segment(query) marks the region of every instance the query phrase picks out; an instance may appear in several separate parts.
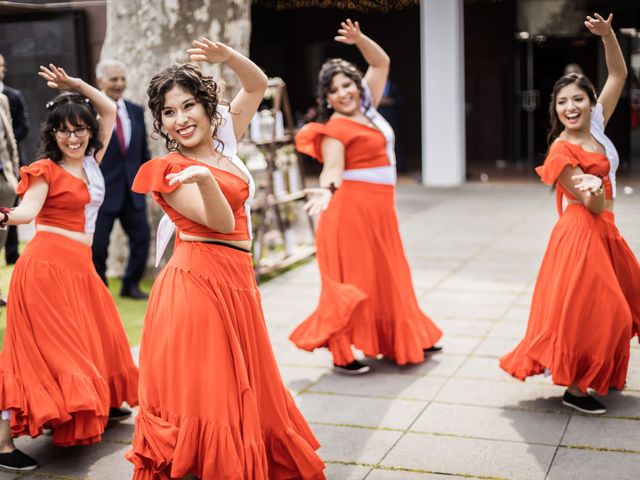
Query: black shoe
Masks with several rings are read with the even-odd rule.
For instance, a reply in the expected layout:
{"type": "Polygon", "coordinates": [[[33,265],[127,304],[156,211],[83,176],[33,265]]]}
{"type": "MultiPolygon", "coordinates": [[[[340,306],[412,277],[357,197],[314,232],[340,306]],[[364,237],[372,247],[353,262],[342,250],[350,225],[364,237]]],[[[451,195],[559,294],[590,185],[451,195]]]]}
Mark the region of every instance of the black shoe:
{"type": "Polygon", "coordinates": [[[13,254],[7,253],[5,257],[7,266],[8,265],[12,265],[16,263],[20,255],[17,253],[13,254]]]}
{"type": "Polygon", "coordinates": [[[441,352],[443,348],[442,346],[438,345],[434,345],[428,348],[422,350],[425,354],[428,353],[434,353],[441,352]]]}
{"type": "Polygon", "coordinates": [[[17,449],[16,449],[9,453],[0,453],[0,469],[11,472],[16,472],[31,471],[37,469],[39,465],[36,460],[17,449]]]}
{"type": "Polygon", "coordinates": [[[564,394],[562,403],[566,406],[573,408],[583,413],[595,415],[600,415],[606,413],[606,407],[600,402],[592,396],[588,396],[582,397],[573,395],[567,390],[564,394]]]}
{"type": "Polygon", "coordinates": [[[147,293],[143,292],[136,286],[129,287],[124,287],[121,289],[120,296],[122,297],[126,297],[138,300],[148,299],[149,295],[147,293]]]}
{"type": "Polygon", "coordinates": [[[370,371],[370,367],[362,363],[357,360],[355,360],[347,365],[341,366],[333,364],[333,368],[336,372],[347,375],[357,375],[364,374],[370,371]]]}
{"type": "Polygon", "coordinates": [[[108,421],[111,422],[119,422],[128,419],[132,413],[130,409],[124,408],[119,408],[111,407],[109,412],[109,416],[108,421]]]}
{"type": "Polygon", "coordinates": [[[0,294],[0,307],[5,307],[7,304],[7,297],[4,295],[0,294]]]}

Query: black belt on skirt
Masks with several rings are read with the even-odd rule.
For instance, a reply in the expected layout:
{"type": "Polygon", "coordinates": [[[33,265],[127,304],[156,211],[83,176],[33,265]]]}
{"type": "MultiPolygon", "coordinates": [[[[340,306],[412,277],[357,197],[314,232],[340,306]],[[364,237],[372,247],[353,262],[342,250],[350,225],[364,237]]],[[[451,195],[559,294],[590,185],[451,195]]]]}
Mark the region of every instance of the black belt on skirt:
{"type": "MultiPolygon", "coordinates": [[[[222,242],[218,241],[208,240],[199,240],[196,242],[218,245],[229,248],[233,249],[246,253],[251,253],[251,250],[240,247],[222,242]]],[[[195,240],[184,240],[182,241],[186,241],[190,242],[195,240]]]]}

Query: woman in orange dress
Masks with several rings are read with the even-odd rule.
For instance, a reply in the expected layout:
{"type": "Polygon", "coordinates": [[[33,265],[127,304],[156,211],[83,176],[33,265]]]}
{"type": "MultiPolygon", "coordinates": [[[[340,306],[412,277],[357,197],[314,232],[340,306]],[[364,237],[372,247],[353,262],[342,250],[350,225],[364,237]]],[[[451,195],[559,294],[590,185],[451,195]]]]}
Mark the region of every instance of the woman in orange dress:
{"type": "Polygon", "coordinates": [[[395,205],[395,187],[396,179],[393,129],[375,109],[381,99],[389,70],[389,58],[381,47],[361,32],[358,23],[345,20],[338,31],[337,41],[357,46],[369,65],[364,78],[354,65],[341,59],[327,60],[320,70],[318,84],[319,116],[327,123],[310,123],[304,126],[296,136],[296,146],[298,150],[319,160],[324,166],[319,180],[321,188],[306,190],[310,197],[306,207],[312,215],[322,212],[316,234],[317,256],[322,282],[321,296],[316,310],[289,336],[299,348],[310,351],[324,346],[331,351],[335,371],[346,374],[360,374],[369,371],[369,366],[355,359],[352,345],[361,350],[368,356],[384,355],[400,364],[424,362],[425,352],[441,350],[435,345],[443,333],[419,308],[399,233],[395,205]]]}
{"type": "Polygon", "coordinates": [[[126,456],[135,464],[135,480],[164,480],[184,478],[244,480],[324,479],[324,465],[315,452],[319,445],[282,382],[269,341],[251,260],[248,204],[255,189],[250,174],[236,155],[236,140],[244,133],[262,98],[268,81],[256,64],[225,45],[202,38],[189,51],[192,60],[226,64],[237,76],[242,87],[229,106],[219,104],[217,84],[192,64],[173,65],[154,76],[148,88],[149,106],[153,114],[155,132],[165,138],[169,154],[143,164],[132,185],[135,192],[150,193],[167,215],[162,219],[157,239],[160,249],[177,226],[177,242],[172,256],[153,285],[144,324],[140,353],[140,410],[136,420],[133,448],[126,456]]]}
{"type": "Polygon", "coordinates": [[[7,325],[4,346],[0,356],[0,407],[3,411],[0,426],[0,468],[13,471],[26,471],[38,467],[35,461],[15,448],[12,438],[21,435],[39,436],[44,428],[53,429],[53,443],[59,446],[88,445],[99,441],[109,419],[121,419],[130,416],[130,410],[120,408],[122,403],[137,404],[138,373],[114,301],[92,266],[91,245],[97,214],[104,197],[104,181],[98,165],[113,129],[116,107],[108,97],[79,79],[70,77],[60,68],[51,65],[40,72],[50,87],[65,91],[46,106],[49,110],[40,138],[40,159],[21,170],[21,180],[16,189],[23,199],[16,209],[0,209],[1,226],[24,224],[36,219],[36,233],[17,262],[11,278],[7,309],[7,325]]]}
{"type": "Polygon", "coordinates": [[[536,169],[543,182],[556,187],[560,217],[552,232],[534,290],[528,326],[525,336],[515,350],[499,359],[501,367],[518,379],[542,373],[551,374],[554,383],[568,387],[564,395],[563,404],[588,414],[606,413],[606,406],[586,392],[590,388],[604,396],[610,388],[624,388],[629,359],[631,338],[640,330],[640,265],[616,227],[614,221],[615,173],[619,160],[615,147],[604,133],[604,129],[614,110],[623,88],[627,74],[625,62],[611,27],[611,14],[607,20],[596,14],[594,18],[588,16],[585,24],[591,32],[602,37],[609,75],[598,100],[593,86],[586,77],[573,74],[564,76],[555,83],[550,104],[551,130],[549,151],[543,166],[536,169]]]}

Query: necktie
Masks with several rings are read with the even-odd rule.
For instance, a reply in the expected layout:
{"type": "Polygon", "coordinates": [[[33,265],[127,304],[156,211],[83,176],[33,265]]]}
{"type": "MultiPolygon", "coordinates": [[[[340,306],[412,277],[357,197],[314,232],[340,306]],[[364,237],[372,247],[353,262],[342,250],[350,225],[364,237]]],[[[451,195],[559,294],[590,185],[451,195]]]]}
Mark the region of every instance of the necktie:
{"type": "MultiPolygon", "coordinates": [[[[115,131],[119,146],[122,153],[126,155],[126,149],[127,151],[126,145],[122,123],[119,113],[117,111],[116,118],[116,126],[115,131]]],[[[119,112],[119,106],[118,109],[119,112]]]]}

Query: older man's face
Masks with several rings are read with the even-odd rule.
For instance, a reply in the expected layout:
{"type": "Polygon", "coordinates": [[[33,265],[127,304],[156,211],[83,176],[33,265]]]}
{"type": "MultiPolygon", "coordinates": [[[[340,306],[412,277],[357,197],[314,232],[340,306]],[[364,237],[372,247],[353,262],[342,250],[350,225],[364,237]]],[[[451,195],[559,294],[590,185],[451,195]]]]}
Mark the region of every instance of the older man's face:
{"type": "Polygon", "coordinates": [[[114,101],[118,100],[122,97],[127,85],[125,73],[123,69],[117,66],[111,66],[106,69],[106,75],[97,79],[98,85],[101,90],[114,101]]]}
{"type": "Polygon", "coordinates": [[[0,81],[3,81],[6,73],[6,63],[4,58],[1,54],[0,57],[0,81]]]}

